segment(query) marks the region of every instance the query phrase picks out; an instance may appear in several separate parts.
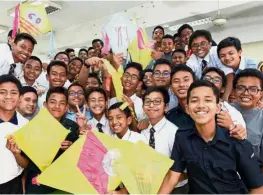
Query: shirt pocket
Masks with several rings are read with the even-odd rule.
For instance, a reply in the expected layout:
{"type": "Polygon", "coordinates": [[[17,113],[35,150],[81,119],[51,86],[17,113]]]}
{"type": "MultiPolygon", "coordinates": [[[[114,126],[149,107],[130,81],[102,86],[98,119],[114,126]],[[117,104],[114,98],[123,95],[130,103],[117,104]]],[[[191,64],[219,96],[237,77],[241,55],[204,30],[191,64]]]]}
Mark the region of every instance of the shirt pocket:
{"type": "Polygon", "coordinates": [[[233,181],[239,179],[236,169],[236,167],[235,163],[225,162],[227,161],[221,160],[215,160],[213,163],[213,167],[216,174],[218,175],[223,179],[229,181],[233,181]]]}

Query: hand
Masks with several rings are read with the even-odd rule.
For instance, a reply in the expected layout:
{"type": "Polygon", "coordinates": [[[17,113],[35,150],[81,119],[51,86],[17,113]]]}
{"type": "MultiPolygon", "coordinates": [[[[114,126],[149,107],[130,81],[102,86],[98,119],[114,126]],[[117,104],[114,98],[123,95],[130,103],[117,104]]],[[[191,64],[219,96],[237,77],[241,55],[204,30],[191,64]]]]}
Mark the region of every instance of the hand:
{"type": "Polygon", "coordinates": [[[126,102],[130,105],[128,106],[131,107],[135,113],[134,106],[134,102],[130,99],[131,98],[123,94],[122,100],[125,102],[126,102]]]}
{"type": "Polygon", "coordinates": [[[76,117],[76,121],[79,127],[79,129],[83,128],[87,123],[88,121],[85,114],[86,114],[86,105],[84,105],[83,112],[81,112],[79,107],[80,106],[76,105],[77,110],[76,117]]]}
{"type": "Polygon", "coordinates": [[[260,101],[257,103],[257,108],[259,109],[263,109],[263,104],[262,100],[258,100],[260,101]]]}
{"type": "Polygon", "coordinates": [[[13,136],[14,135],[9,135],[7,139],[6,148],[10,150],[14,155],[19,154],[21,154],[21,151],[17,145],[13,136]]]}
{"type": "Polygon", "coordinates": [[[161,58],[163,54],[161,53],[163,52],[159,52],[154,50],[153,52],[152,50],[151,57],[156,60],[161,58]]]}
{"type": "Polygon", "coordinates": [[[90,58],[85,60],[85,64],[91,65],[89,66],[95,70],[93,71],[100,69],[101,69],[101,68],[103,64],[103,63],[102,59],[101,59],[97,57],[92,57],[90,58]]]}
{"type": "Polygon", "coordinates": [[[139,121],[137,127],[140,131],[148,128],[149,124],[149,120],[148,119],[144,119],[144,120],[139,121]]]}
{"type": "Polygon", "coordinates": [[[37,92],[38,96],[42,96],[45,92],[45,90],[37,90],[37,92]]]}
{"type": "Polygon", "coordinates": [[[229,129],[231,125],[235,125],[234,124],[229,113],[226,111],[221,111],[217,116],[217,125],[218,125],[225,128],[229,129]]]}
{"type": "Polygon", "coordinates": [[[73,144],[71,143],[73,142],[69,141],[66,140],[62,142],[61,144],[61,148],[62,150],[66,150],[73,144]]]}
{"type": "Polygon", "coordinates": [[[246,139],[247,135],[247,131],[246,128],[245,128],[241,125],[239,124],[235,124],[237,125],[231,125],[229,129],[230,133],[230,136],[240,140],[242,140],[246,139]]]}
{"type": "Polygon", "coordinates": [[[115,69],[118,70],[119,67],[122,66],[122,65],[124,61],[124,57],[122,56],[125,54],[121,53],[115,53],[117,54],[113,54],[113,59],[112,64],[115,69]]]}

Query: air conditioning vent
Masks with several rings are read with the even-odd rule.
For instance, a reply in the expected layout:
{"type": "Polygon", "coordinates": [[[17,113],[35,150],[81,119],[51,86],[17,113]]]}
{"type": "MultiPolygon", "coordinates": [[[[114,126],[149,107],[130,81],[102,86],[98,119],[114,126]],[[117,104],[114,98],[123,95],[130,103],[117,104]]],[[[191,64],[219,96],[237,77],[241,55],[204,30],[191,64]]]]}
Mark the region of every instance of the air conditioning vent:
{"type": "Polygon", "coordinates": [[[47,6],[46,8],[45,6],[45,9],[48,15],[49,15],[60,10],[59,8],[51,6],[47,6]]]}

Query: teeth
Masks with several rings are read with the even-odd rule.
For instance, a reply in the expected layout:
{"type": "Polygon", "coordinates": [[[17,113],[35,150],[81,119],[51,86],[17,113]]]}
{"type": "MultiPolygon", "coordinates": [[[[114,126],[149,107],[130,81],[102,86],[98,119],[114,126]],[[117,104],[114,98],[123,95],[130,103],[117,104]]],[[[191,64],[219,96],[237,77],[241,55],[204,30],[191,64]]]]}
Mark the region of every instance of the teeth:
{"type": "Polygon", "coordinates": [[[250,98],[241,98],[242,101],[247,102],[251,100],[250,98]]]}
{"type": "Polygon", "coordinates": [[[203,115],[207,113],[208,112],[206,112],[201,111],[196,113],[199,115],[203,115]]]}
{"type": "Polygon", "coordinates": [[[179,93],[186,93],[188,91],[184,89],[181,90],[178,90],[179,93]]]}

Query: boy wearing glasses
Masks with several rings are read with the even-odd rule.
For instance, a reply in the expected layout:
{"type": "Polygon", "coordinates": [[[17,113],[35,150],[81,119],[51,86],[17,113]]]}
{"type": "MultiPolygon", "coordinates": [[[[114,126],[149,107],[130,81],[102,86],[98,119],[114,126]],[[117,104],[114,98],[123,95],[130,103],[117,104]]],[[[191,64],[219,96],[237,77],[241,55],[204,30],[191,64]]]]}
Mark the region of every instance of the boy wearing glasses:
{"type": "MultiPolygon", "coordinates": [[[[85,101],[85,93],[84,88],[80,85],[76,83],[74,83],[70,85],[68,89],[68,107],[69,107],[66,113],[66,115],[65,117],[75,122],[76,122],[76,116],[78,112],[76,105],[79,107],[81,112],[83,112],[85,101]]],[[[89,121],[92,117],[89,109],[87,109],[85,113],[85,114],[86,117],[89,121]]]]}
{"type": "Polygon", "coordinates": [[[237,74],[234,80],[233,84],[236,94],[239,103],[234,103],[233,105],[236,109],[240,111],[246,123],[247,129],[247,135],[248,133],[247,139],[253,146],[254,151],[257,158],[260,164],[263,165],[263,146],[262,142],[263,130],[263,110],[257,108],[257,105],[263,95],[262,91],[263,85],[263,77],[261,72],[255,69],[244,69],[237,74]]]}
{"type": "Polygon", "coordinates": [[[190,67],[196,75],[198,79],[200,79],[202,75],[203,70],[208,67],[217,67],[221,69],[225,74],[227,77],[227,84],[223,99],[227,100],[230,93],[232,89],[232,82],[234,77],[232,73],[234,73],[232,69],[222,64],[217,54],[217,48],[216,46],[212,46],[212,38],[210,32],[205,30],[196,30],[191,36],[189,42],[189,47],[192,51],[193,53],[189,59],[186,63],[186,65],[190,67]]]}
{"type": "MultiPolygon", "coordinates": [[[[148,142],[149,146],[150,146],[157,151],[170,158],[174,142],[175,135],[178,128],[173,124],[165,118],[165,113],[168,108],[169,99],[169,95],[166,89],[162,87],[149,87],[143,97],[143,108],[148,118],[150,123],[149,127],[140,133],[145,136],[148,142]]],[[[182,181],[173,192],[173,194],[176,193],[183,194],[188,193],[188,186],[186,185],[187,181],[182,181]]]]}
{"type": "Polygon", "coordinates": [[[172,71],[172,67],[171,62],[165,59],[160,59],[155,61],[153,72],[153,79],[155,86],[163,87],[167,89],[170,97],[170,99],[167,112],[178,105],[178,101],[177,98],[170,89],[169,87],[170,83],[170,75],[172,71]]]}

